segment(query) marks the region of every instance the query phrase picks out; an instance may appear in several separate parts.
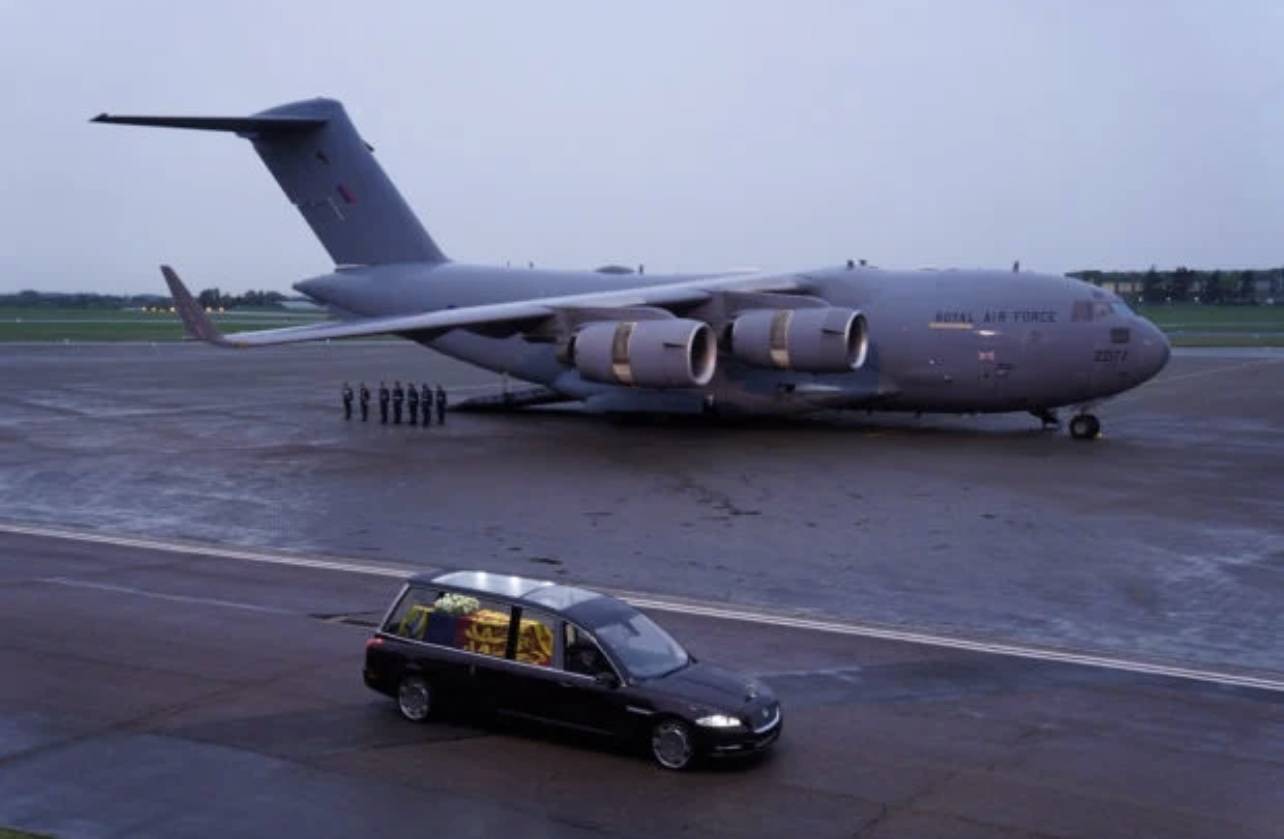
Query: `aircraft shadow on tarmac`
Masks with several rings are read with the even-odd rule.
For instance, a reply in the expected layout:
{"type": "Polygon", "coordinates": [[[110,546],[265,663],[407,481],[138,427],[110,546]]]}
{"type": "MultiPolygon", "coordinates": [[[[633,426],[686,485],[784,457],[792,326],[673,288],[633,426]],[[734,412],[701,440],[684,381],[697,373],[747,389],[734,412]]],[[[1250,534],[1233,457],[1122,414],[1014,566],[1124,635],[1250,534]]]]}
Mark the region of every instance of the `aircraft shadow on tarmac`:
{"type": "Polygon", "coordinates": [[[1015,425],[1010,415],[1003,419],[985,418],[980,420],[1010,423],[1004,426],[975,425],[977,418],[970,415],[921,417],[910,414],[869,413],[862,411],[833,411],[794,416],[745,416],[654,414],[639,413],[598,415],[571,408],[534,408],[506,415],[514,421],[528,421],[537,416],[541,422],[591,423],[620,428],[670,429],[686,431],[733,432],[784,431],[795,433],[827,434],[895,434],[944,439],[1033,439],[1064,436],[1064,428],[1040,428],[1032,418],[1029,425],[1015,425]]]}

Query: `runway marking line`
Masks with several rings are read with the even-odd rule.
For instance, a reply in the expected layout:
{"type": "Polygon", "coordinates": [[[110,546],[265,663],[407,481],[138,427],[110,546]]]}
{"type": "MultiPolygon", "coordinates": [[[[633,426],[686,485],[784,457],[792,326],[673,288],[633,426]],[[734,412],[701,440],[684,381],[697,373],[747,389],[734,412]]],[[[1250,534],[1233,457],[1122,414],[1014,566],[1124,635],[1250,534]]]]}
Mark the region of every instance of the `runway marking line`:
{"type": "Polygon", "coordinates": [[[1179,383],[1198,378],[1202,378],[1212,375],[1218,375],[1237,372],[1247,369],[1262,366],[1269,366],[1284,363],[1284,359],[1276,358],[1269,358],[1265,359],[1256,359],[1223,367],[1218,367],[1160,378],[1148,383],[1147,390],[1153,390],[1157,387],[1168,384],[1179,383]]]}
{"type": "MultiPolygon", "coordinates": [[[[707,618],[890,641],[955,650],[1077,665],[1284,693],[1284,677],[1279,678],[1163,663],[1119,656],[985,640],[835,620],[814,619],[745,608],[735,608],[615,590],[614,594],[639,608],[707,618]]],[[[110,535],[59,528],[0,522],[0,532],[173,553],[400,579],[414,572],[436,569],[388,566],[356,560],[320,559],[296,555],[138,537],[110,535]]],[[[87,586],[130,593],[140,593],[121,587],[49,577],[44,582],[87,586]]],[[[175,595],[159,595],[179,599],[190,599],[175,595]]],[[[265,606],[249,608],[274,611],[265,606]]]]}
{"type": "Polygon", "coordinates": [[[205,544],[162,540],[151,538],[113,535],[42,526],[22,525],[0,521],[0,532],[124,547],[133,547],[153,551],[186,554],[269,564],[337,571],[372,576],[381,576],[400,579],[425,568],[385,566],[361,561],[313,558],[295,554],[273,554],[260,551],[205,544]]]}
{"type": "Polygon", "coordinates": [[[298,612],[253,604],[227,600],[165,593],[130,587],[79,580],[62,577],[47,577],[36,580],[42,583],[138,596],[175,602],[208,605],[254,612],[287,616],[296,616],[298,612]]]}

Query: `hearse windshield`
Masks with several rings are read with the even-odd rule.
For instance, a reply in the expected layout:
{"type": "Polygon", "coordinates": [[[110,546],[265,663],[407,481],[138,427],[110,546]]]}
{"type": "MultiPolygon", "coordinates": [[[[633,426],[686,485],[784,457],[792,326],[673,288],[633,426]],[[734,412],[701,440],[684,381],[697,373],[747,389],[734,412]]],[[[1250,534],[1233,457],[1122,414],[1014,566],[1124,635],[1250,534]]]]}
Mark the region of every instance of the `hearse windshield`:
{"type": "Polygon", "coordinates": [[[595,598],[576,605],[566,613],[590,630],[602,644],[607,647],[633,678],[644,679],[659,677],[687,666],[690,660],[688,654],[676,640],[646,616],[624,603],[608,598],[595,598]]]}

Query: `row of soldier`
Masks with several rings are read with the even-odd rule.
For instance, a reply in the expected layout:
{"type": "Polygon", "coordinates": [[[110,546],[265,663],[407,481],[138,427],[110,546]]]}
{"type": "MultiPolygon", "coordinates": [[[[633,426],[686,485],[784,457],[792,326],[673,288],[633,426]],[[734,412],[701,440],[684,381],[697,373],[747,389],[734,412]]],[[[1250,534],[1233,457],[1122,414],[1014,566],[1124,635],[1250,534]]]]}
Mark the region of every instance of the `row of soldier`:
{"type": "MultiPolygon", "coordinates": [[[[384,381],[379,382],[378,399],[381,424],[388,424],[390,407],[393,424],[402,424],[403,405],[408,415],[408,425],[418,425],[421,405],[423,426],[431,425],[434,406],[438,424],[444,424],[447,401],[447,393],[439,383],[433,390],[425,383],[419,388],[409,382],[405,388],[398,379],[390,390],[384,381]]],[[[358,394],[358,403],[362,422],[368,421],[371,393],[365,382],[360,382],[358,394]]],[[[349,383],[344,381],[341,392],[345,420],[352,420],[354,393],[349,383]]]]}

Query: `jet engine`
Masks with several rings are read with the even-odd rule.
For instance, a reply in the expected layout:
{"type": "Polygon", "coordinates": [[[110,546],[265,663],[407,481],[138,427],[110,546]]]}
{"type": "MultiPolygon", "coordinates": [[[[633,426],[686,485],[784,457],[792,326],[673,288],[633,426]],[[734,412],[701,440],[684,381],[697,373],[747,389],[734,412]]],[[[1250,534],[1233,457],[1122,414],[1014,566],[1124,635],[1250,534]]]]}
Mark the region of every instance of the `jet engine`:
{"type": "Polygon", "coordinates": [[[600,322],[587,324],[575,333],[570,348],[570,360],[583,378],[595,382],[652,388],[686,388],[703,386],[712,379],[716,367],[717,347],[713,330],[707,323],[686,319],[665,318],[659,319],[619,322],[600,322]]]}
{"type": "Polygon", "coordinates": [[[866,320],[861,312],[848,308],[827,306],[814,308],[749,310],[736,317],[731,323],[729,333],[729,349],[733,356],[750,366],[817,373],[835,373],[848,372],[863,365],[867,350],[868,340],[866,320]]]}

